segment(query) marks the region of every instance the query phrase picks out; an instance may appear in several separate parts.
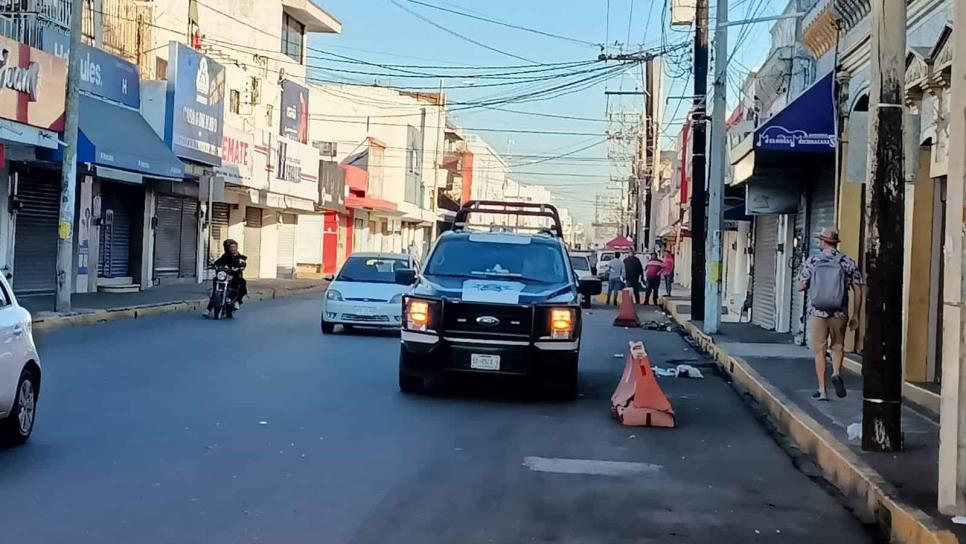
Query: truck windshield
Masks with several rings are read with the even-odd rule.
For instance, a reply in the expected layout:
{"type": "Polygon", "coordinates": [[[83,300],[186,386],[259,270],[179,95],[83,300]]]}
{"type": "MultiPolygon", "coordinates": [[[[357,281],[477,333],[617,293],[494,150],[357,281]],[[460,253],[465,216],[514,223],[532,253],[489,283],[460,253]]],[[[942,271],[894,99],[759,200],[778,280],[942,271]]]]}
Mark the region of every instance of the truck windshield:
{"type": "Polygon", "coordinates": [[[520,280],[547,283],[565,283],[568,277],[563,254],[559,247],[546,243],[519,243],[483,242],[466,239],[440,240],[424,271],[425,275],[490,278],[498,277],[510,280],[520,280]]]}
{"type": "Polygon", "coordinates": [[[579,271],[589,271],[590,267],[588,258],[580,256],[571,256],[570,260],[573,268],[579,271]]]}

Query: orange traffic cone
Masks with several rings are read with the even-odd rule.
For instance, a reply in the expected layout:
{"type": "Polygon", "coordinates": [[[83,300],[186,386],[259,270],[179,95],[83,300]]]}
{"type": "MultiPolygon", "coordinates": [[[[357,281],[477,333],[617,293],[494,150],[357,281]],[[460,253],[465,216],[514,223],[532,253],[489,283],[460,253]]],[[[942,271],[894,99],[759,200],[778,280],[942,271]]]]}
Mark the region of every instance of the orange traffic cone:
{"type": "Polygon", "coordinates": [[[637,327],[641,325],[636,309],[633,298],[633,289],[629,288],[624,288],[621,293],[621,300],[618,312],[613,323],[614,326],[637,327]]]}
{"type": "Polygon", "coordinates": [[[612,414],[626,426],[647,426],[672,428],[676,425],[673,408],[656,381],[648,356],[642,342],[629,342],[629,350],[623,375],[612,397],[612,414]]]}

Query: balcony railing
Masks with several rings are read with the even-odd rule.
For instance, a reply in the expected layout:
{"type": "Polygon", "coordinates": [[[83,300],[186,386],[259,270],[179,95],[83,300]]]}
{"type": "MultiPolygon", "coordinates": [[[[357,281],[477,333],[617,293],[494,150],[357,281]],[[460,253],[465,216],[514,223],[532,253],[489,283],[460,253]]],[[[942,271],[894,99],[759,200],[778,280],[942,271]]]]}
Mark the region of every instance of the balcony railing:
{"type": "Polygon", "coordinates": [[[71,0],[0,0],[0,15],[17,17],[22,16],[32,16],[43,20],[49,24],[57,25],[67,30],[70,22],[71,0]]]}

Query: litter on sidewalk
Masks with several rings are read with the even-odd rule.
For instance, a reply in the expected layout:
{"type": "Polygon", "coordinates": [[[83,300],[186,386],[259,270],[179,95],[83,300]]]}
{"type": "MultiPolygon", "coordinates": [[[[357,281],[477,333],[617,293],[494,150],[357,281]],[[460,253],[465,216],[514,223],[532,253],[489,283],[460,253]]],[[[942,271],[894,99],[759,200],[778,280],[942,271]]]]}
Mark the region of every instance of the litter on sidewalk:
{"type": "Polygon", "coordinates": [[[691,365],[681,364],[673,368],[653,367],[654,375],[662,377],[675,377],[699,379],[704,377],[700,370],[691,365]]]}

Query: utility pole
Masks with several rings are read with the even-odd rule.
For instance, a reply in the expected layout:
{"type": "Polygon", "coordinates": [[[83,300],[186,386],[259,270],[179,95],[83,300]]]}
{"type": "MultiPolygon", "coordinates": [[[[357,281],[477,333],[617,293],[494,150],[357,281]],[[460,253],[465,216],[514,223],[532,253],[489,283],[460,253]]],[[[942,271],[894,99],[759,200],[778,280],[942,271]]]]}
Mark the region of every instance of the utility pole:
{"type": "MultiPolygon", "coordinates": [[[[654,67],[652,59],[648,59],[645,64],[646,89],[645,106],[643,176],[639,176],[644,180],[643,194],[644,206],[643,227],[641,233],[643,247],[647,247],[651,240],[653,226],[651,222],[653,181],[654,173],[653,167],[656,150],[656,139],[654,98],[655,94],[654,77],[654,67]]],[[[654,250],[653,246],[649,248],[650,250],[654,250]]]]}
{"type": "MultiPolygon", "coordinates": [[[[443,80],[440,79],[439,84],[437,110],[436,143],[434,157],[434,173],[433,188],[430,200],[430,206],[433,216],[431,231],[431,244],[435,241],[439,234],[438,227],[438,199],[439,177],[442,166],[442,154],[441,145],[442,135],[444,131],[443,120],[443,109],[444,105],[443,92],[443,80]]],[[[427,246],[424,250],[424,257],[429,248],[427,246]]]]}
{"type": "Polygon", "coordinates": [[[903,260],[903,222],[896,219],[904,217],[903,130],[906,39],[906,3],[883,0],[874,0],[871,12],[871,71],[869,143],[869,168],[866,204],[866,250],[868,297],[866,308],[867,331],[863,356],[863,422],[862,449],[866,451],[887,452],[900,451],[903,446],[900,420],[902,375],[902,317],[898,309],[902,308],[902,267],[896,265],[903,260]]]}
{"type": "Polygon", "coordinates": [[[722,244],[724,189],[726,170],[725,152],[726,148],[726,128],[728,47],[728,0],[718,0],[714,46],[715,58],[715,74],[713,83],[714,95],[711,116],[710,169],[708,198],[707,253],[705,293],[705,310],[703,329],[705,333],[714,334],[719,331],[721,319],[722,276],[722,244]]]}
{"type": "Polygon", "coordinates": [[[691,315],[693,320],[702,322],[705,318],[705,265],[706,161],[706,106],[708,59],[708,29],[709,13],[708,0],[696,0],[694,56],[694,91],[692,171],[691,225],[692,237],[691,282],[691,315]]]}
{"type": "Polygon", "coordinates": [[[80,63],[79,46],[81,42],[83,2],[75,0],[71,5],[71,12],[65,111],[65,134],[59,214],[56,267],[57,282],[56,287],[55,312],[70,312],[71,306],[73,259],[73,229],[75,209],[76,169],[77,158],[80,63]]]}
{"type": "MultiPolygon", "coordinates": [[[[966,282],[963,277],[963,256],[966,249],[963,218],[957,213],[948,213],[945,226],[945,260],[943,306],[944,325],[943,329],[942,378],[943,396],[940,410],[938,506],[941,513],[948,515],[966,515],[966,333],[966,282]]],[[[950,116],[947,197],[946,209],[952,211],[964,209],[964,180],[966,176],[966,120],[963,115],[950,116]]],[[[952,34],[953,48],[952,81],[959,82],[966,80],[966,32],[952,34]]],[[[951,112],[963,112],[966,108],[966,92],[951,92],[951,112]]],[[[966,0],[957,0],[955,7],[956,26],[966,29],[966,0]]]]}

